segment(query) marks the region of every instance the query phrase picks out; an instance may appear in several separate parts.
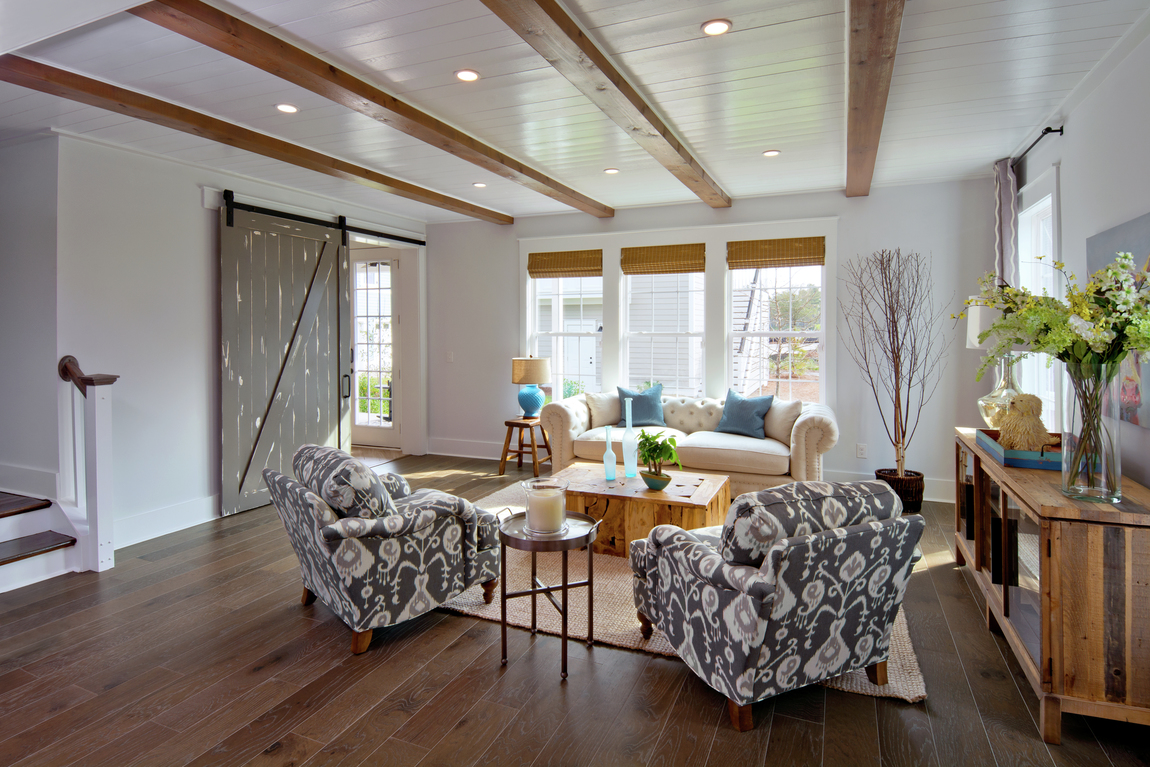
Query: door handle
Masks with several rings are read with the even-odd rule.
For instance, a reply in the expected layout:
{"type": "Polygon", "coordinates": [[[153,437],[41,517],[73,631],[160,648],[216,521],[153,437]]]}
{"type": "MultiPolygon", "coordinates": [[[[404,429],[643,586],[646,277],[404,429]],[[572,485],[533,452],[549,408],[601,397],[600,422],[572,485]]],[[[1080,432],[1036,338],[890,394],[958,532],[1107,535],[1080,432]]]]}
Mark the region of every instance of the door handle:
{"type": "Polygon", "coordinates": [[[349,399],[351,395],[351,377],[347,373],[342,376],[344,388],[343,399],[349,399]]]}

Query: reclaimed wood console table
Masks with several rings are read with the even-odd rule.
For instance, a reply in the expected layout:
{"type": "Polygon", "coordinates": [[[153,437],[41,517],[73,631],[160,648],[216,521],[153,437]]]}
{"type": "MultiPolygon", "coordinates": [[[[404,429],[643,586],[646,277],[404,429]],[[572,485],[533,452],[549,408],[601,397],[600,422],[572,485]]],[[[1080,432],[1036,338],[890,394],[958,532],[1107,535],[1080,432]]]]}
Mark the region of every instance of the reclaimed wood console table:
{"type": "Polygon", "coordinates": [[[1122,481],[1123,500],[1118,505],[1077,501],[1061,494],[1061,472],[1005,467],[976,443],[975,429],[957,428],[956,433],[956,558],[959,565],[969,565],[986,600],[986,624],[1004,635],[1041,702],[1040,729],[1046,743],[1060,743],[1062,711],[1150,725],[1150,491],[1126,477],[1122,481]]]}

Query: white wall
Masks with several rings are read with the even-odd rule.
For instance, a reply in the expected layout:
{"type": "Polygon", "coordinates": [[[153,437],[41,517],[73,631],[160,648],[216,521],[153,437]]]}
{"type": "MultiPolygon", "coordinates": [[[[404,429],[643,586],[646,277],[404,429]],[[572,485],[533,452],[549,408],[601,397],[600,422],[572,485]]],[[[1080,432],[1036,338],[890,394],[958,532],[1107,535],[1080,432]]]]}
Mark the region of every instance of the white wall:
{"type": "MultiPolygon", "coordinates": [[[[196,524],[218,515],[220,486],[218,376],[218,212],[205,208],[204,187],[235,189],[238,199],[272,207],[300,207],[318,216],[350,215],[354,224],[419,233],[420,224],[247,179],[67,137],[59,139],[58,344],[53,353],[76,355],[86,372],[120,374],[120,380],[112,386],[116,547],[196,524]]],[[[209,204],[219,196],[207,194],[209,204]]]]}
{"type": "Polygon", "coordinates": [[[57,138],[43,137],[0,149],[0,303],[0,423],[0,490],[54,498],[58,465],[57,438],[57,408],[56,300],[57,138]]]}
{"type": "MultiPolygon", "coordinates": [[[[509,359],[520,352],[519,324],[520,296],[518,238],[630,231],[838,216],[838,261],[841,265],[858,254],[893,247],[916,250],[932,256],[937,299],[948,300],[953,292],[955,312],[993,262],[993,186],[989,166],[986,180],[875,189],[868,198],[846,198],[838,192],[738,200],[731,209],[713,210],[702,204],[619,210],[613,219],[602,220],[579,214],[525,218],[505,227],[480,222],[428,225],[430,452],[498,458],[505,430],[503,421],[517,414],[516,387],[510,383],[509,359]]],[[[953,426],[979,422],[975,399],[991,389],[992,381],[973,382],[980,355],[966,349],[961,340],[964,328],[945,320],[944,335],[954,340],[944,378],[912,443],[911,466],[927,474],[927,497],[953,500],[953,426]]],[[[856,369],[840,341],[836,361],[838,376],[830,396],[839,418],[841,440],[826,458],[829,477],[850,480],[893,464],[893,453],[868,390],[861,387],[856,369]],[[859,441],[868,444],[870,460],[856,460],[854,448],[859,441]]]]}
{"type": "MultiPolygon", "coordinates": [[[[1145,126],[1150,123],[1150,103],[1146,85],[1150,78],[1150,39],[1144,39],[1111,73],[1064,118],[1065,135],[1045,138],[1025,159],[1025,176],[1034,179],[1056,162],[1061,162],[1061,214],[1063,259],[1084,284],[1087,274],[1086,241],[1089,237],[1150,212],[1150,146],[1147,142],[1145,126]]],[[[1123,447],[1123,474],[1145,485],[1150,485],[1150,429],[1123,423],[1121,430],[1123,447]]],[[[1135,254],[1136,260],[1142,262],[1148,254],[1135,254]]]]}

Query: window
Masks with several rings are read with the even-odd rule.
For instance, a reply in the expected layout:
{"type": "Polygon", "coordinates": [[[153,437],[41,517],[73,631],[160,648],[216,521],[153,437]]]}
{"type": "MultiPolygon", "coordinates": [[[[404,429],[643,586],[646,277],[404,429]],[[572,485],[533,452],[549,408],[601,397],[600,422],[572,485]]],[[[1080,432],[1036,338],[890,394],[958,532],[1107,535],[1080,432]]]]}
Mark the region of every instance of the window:
{"type": "MultiPolygon", "coordinates": [[[[1060,259],[1055,249],[1052,195],[1047,195],[1019,214],[1019,286],[1038,294],[1046,293],[1060,298],[1064,293],[1061,276],[1053,266],[1053,261],[1060,259]]],[[[1059,366],[1048,364],[1050,356],[1043,354],[1032,354],[1015,365],[1021,391],[1034,394],[1043,400],[1042,419],[1048,431],[1061,431],[1059,413],[1060,391],[1059,366]]]]}
{"type": "Polygon", "coordinates": [[[704,268],[705,244],[622,248],[621,267],[624,275],[626,307],[624,341],[625,379],[627,387],[642,390],[661,382],[665,394],[694,397],[703,397],[704,268]]]}
{"type": "Polygon", "coordinates": [[[392,278],[391,261],[376,261],[354,264],[355,313],[356,331],[355,363],[356,379],[355,408],[355,425],[390,428],[392,425],[392,380],[393,358],[391,282],[392,278]]]}
{"type": "Polygon", "coordinates": [[[626,276],[626,300],[627,304],[625,346],[627,388],[642,390],[661,382],[664,393],[682,396],[701,397],[703,381],[703,353],[704,283],[702,272],[686,274],[630,275],[626,276]]]}
{"type": "Polygon", "coordinates": [[[552,384],[540,387],[545,391],[546,401],[565,398],[587,391],[600,391],[602,387],[603,286],[601,272],[601,250],[563,253],[535,253],[530,255],[529,268],[533,298],[533,315],[531,324],[534,330],[531,347],[535,356],[552,358],[552,384]]]}
{"type": "Polygon", "coordinates": [[[781,399],[823,402],[821,363],[825,347],[824,318],[824,275],[822,238],[792,238],[785,240],[730,243],[728,250],[731,293],[730,337],[731,341],[731,387],[745,396],[773,395],[781,399]]]}

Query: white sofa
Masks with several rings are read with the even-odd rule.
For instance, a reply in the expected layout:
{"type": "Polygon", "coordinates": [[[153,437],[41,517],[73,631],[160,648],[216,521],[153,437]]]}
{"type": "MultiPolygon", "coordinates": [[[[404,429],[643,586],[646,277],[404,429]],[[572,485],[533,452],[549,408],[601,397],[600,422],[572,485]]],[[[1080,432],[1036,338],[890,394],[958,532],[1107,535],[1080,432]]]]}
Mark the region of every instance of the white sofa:
{"type": "MultiPolygon", "coordinates": [[[[788,434],[780,433],[780,422],[768,410],[765,440],[714,431],[722,418],[724,399],[695,399],[663,395],[662,399],[665,427],[642,426],[634,429],[675,435],[683,468],[730,475],[732,497],[795,481],[822,480],[822,456],[838,442],[838,427],[833,411],[825,405],[804,403],[788,434]]],[[[576,462],[601,462],[605,449],[605,428],[600,425],[591,426],[591,409],[584,394],[543,406],[540,418],[550,440],[553,468],[556,472],[576,462]]],[[[618,461],[622,463],[622,428],[613,428],[612,441],[618,461]]],[[[788,403],[779,401],[771,408],[778,414],[786,412],[788,403]]],[[[781,423],[790,424],[789,418],[784,418],[781,423]]]]}

